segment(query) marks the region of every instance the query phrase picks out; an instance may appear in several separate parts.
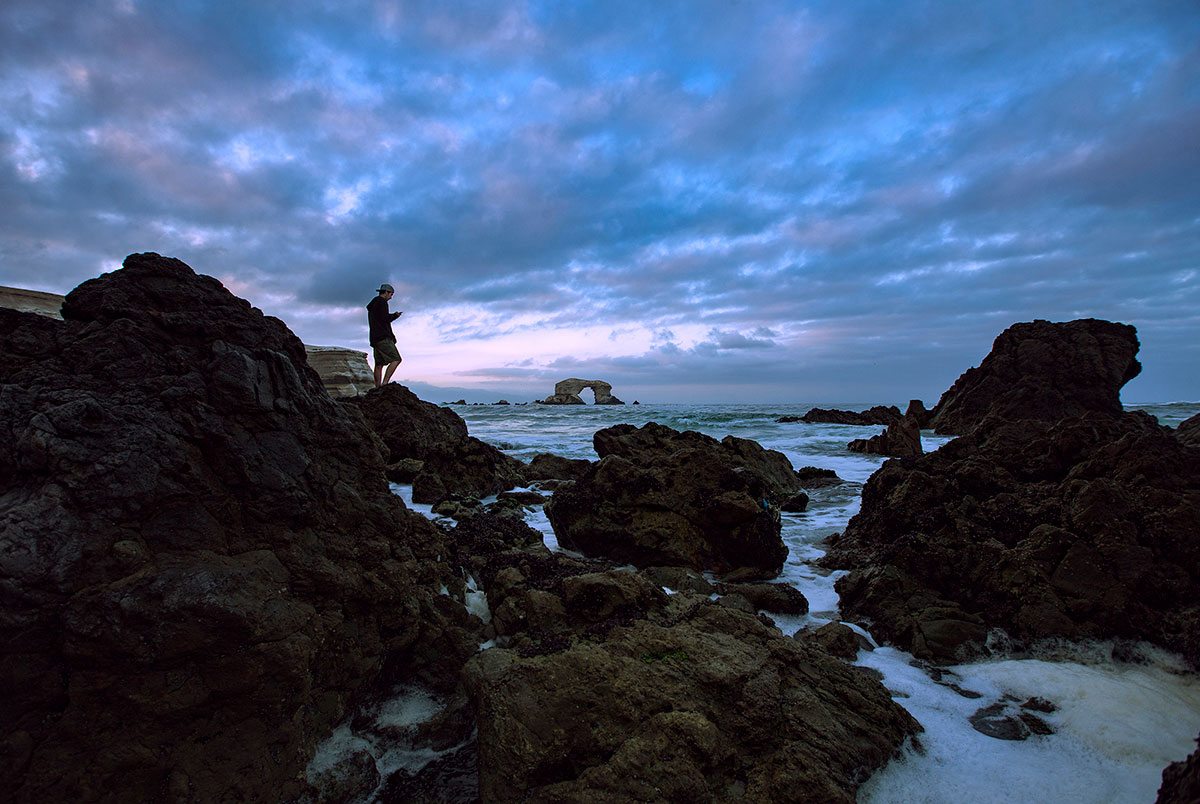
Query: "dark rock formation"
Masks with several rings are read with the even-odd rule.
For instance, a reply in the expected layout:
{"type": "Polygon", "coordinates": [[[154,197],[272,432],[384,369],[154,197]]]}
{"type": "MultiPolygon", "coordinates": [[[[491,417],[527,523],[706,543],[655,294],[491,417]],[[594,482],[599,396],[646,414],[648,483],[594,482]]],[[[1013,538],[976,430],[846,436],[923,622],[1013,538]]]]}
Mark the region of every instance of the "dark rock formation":
{"type": "MultiPolygon", "coordinates": [[[[623,424],[597,432],[592,440],[601,459],[573,484],[557,489],[545,509],[561,545],[592,555],[600,555],[639,566],[675,565],[723,571],[746,565],[777,574],[788,551],[781,540],[779,515],[764,503],[778,481],[785,481],[775,456],[788,466],[786,458],[737,439],[720,442],[696,432],[679,432],[651,422],[641,429],[623,424]]],[[[792,484],[799,487],[792,471],[792,484]]]]}
{"type": "MultiPolygon", "coordinates": [[[[786,639],[753,616],[684,592],[667,598],[637,584],[638,575],[610,571],[531,582],[527,573],[505,570],[492,577],[499,595],[509,600],[524,597],[524,628],[511,648],[484,651],[468,663],[464,676],[479,722],[480,793],[483,800],[633,800],[704,801],[728,799],[771,800],[787,789],[800,801],[851,802],[859,782],[888,759],[903,738],[920,728],[876,682],[816,647],[786,639]],[[568,626],[550,635],[545,628],[556,619],[568,626]]],[[[555,578],[557,569],[533,570],[534,577],[555,578]]]]}
{"type": "Polygon", "coordinates": [[[540,404],[557,405],[581,405],[585,403],[580,395],[585,388],[592,388],[596,405],[624,405],[623,401],[612,395],[612,385],[600,380],[586,380],[575,378],[569,378],[556,383],[554,394],[539,402],[540,404]]]}
{"type": "Polygon", "coordinates": [[[777,583],[723,583],[718,588],[721,595],[739,595],[751,603],[754,609],[783,614],[796,615],[806,614],[809,609],[808,601],[800,591],[789,584],[777,583]]]}
{"type": "MultiPolygon", "coordinates": [[[[1162,774],[1162,783],[1157,793],[1156,804],[1194,804],[1200,800],[1200,747],[1183,761],[1169,764],[1162,774]]],[[[1200,736],[1196,741],[1200,745],[1200,736]]]]}
{"type": "Polygon", "coordinates": [[[856,425],[886,425],[900,419],[902,415],[898,407],[877,405],[861,412],[836,409],[813,408],[800,417],[788,416],[780,417],[777,421],[783,423],[795,422],[816,423],[826,423],[856,425]]]}
{"type": "Polygon", "coordinates": [[[450,409],[421,400],[404,386],[393,383],[344,403],[359,408],[384,445],[390,463],[413,458],[424,462],[413,480],[413,500],[422,503],[435,503],[453,494],[482,497],[522,484],[522,463],[499,450],[469,435],[464,421],[450,409]]]}
{"type": "Polygon", "coordinates": [[[829,622],[817,628],[798,631],[793,638],[800,641],[811,641],[818,645],[831,654],[847,661],[854,661],[860,649],[874,650],[867,640],[845,624],[838,622],[829,622]]]}
{"type": "Polygon", "coordinates": [[[1200,413],[1179,424],[1176,430],[1176,436],[1183,444],[1200,449],[1200,413]]]}
{"type": "Polygon", "coordinates": [[[909,403],[903,418],[912,419],[916,424],[919,429],[925,429],[930,427],[932,422],[933,412],[926,409],[922,400],[918,399],[912,399],[909,403]]]}
{"type": "Polygon", "coordinates": [[[881,434],[865,439],[852,440],[846,447],[851,451],[895,457],[906,457],[919,455],[923,452],[919,428],[915,419],[905,416],[889,424],[881,434]]]}
{"type": "Polygon", "coordinates": [[[719,442],[712,438],[694,431],[676,431],[653,421],[640,428],[625,423],[598,431],[593,436],[594,448],[601,459],[610,456],[619,456],[635,462],[647,462],[680,449],[697,449],[713,451],[726,463],[760,480],[763,487],[763,495],[777,504],[802,490],[802,486],[798,475],[782,452],[765,449],[755,441],[727,436],[719,442]]]}
{"type": "Polygon", "coordinates": [[[445,550],[440,533],[388,491],[376,440],[357,413],[331,400],[306,362],[304,347],[288,329],[177,260],[142,253],[127,258],[124,269],[84,283],[65,298],[62,321],[0,309],[0,603],[0,664],[4,794],[14,800],[281,800],[301,793],[297,780],[313,748],[382,671],[443,684],[478,643],[462,607],[435,590],[454,579],[435,558],[445,550]]]}
{"type": "Polygon", "coordinates": [[[838,477],[834,470],[818,467],[806,466],[796,470],[796,475],[802,487],[812,489],[840,484],[845,481],[838,477]]]}
{"type": "Polygon", "coordinates": [[[948,662],[979,648],[989,628],[1000,627],[1021,641],[1052,637],[1144,639],[1182,654],[1195,666],[1200,660],[1200,465],[1195,453],[1145,413],[1112,411],[1122,381],[1133,374],[1136,340],[1131,327],[1089,321],[1058,325],[1019,325],[1008,330],[1027,334],[1021,347],[999,337],[1002,357],[1035,356],[1081,343],[1084,355],[1059,354],[1047,362],[1030,358],[1017,364],[1050,372],[1044,377],[1004,374],[1016,397],[1000,393],[995,410],[978,407],[969,389],[984,388],[992,366],[1008,364],[990,358],[955,385],[964,395],[946,395],[957,426],[971,426],[971,433],[919,458],[886,462],[864,488],[862,507],[822,563],[854,570],[837,584],[844,612],[873,621],[872,633],[911,650],[918,657],[948,662]],[[1051,397],[1061,401],[1068,413],[1049,421],[1051,397]],[[1090,380],[1081,367],[1089,366],[1098,374],[1090,380]]]}
{"type": "Polygon", "coordinates": [[[996,338],[991,351],[978,368],[968,369],[942,396],[934,410],[932,425],[938,433],[966,434],[990,415],[1000,421],[1026,420],[1052,422],[1090,412],[1117,415],[1123,413],[1118,390],[1142,369],[1135,357],[1139,347],[1134,327],[1090,318],[1063,323],[1040,320],[1012,325],[996,338]]]}
{"type": "Polygon", "coordinates": [[[581,459],[570,459],[548,453],[540,453],[533,456],[529,464],[524,467],[523,471],[524,479],[526,483],[542,480],[576,480],[590,467],[592,462],[581,459]]]}

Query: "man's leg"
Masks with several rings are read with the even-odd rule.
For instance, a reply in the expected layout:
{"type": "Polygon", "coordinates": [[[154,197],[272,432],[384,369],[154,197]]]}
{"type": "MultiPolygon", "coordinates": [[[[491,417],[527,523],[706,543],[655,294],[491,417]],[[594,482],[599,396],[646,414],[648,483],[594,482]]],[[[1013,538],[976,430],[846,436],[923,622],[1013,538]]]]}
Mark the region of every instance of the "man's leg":
{"type": "Polygon", "coordinates": [[[376,388],[381,387],[382,381],[382,377],[384,365],[377,360],[374,369],[374,384],[376,388]]]}
{"type": "MultiPolygon", "coordinates": [[[[390,382],[392,376],[398,366],[399,366],[401,361],[396,361],[389,364],[388,367],[382,381],[384,385],[390,382]]],[[[377,366],[377,373],[379,369],[377,366]]]]}

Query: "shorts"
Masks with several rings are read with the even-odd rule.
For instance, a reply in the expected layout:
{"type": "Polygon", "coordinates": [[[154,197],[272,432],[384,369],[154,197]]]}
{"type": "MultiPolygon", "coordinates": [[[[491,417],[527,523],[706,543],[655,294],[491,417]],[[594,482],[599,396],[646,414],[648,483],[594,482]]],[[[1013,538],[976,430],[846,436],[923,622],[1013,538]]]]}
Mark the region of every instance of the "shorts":
{"type": "Polygon", "coordinates": [[[391,340],[385,340],[372,343],[375,365],[383,365],[401,362],[402,358],[398,350],[396,342],[391,340]]]}

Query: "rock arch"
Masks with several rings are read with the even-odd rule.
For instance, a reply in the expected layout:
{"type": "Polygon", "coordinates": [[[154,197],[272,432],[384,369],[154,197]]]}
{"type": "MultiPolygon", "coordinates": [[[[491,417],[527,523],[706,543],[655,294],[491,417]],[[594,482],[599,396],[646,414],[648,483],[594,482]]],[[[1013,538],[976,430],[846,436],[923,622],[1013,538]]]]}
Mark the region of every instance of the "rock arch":
{"type": "Polygon", "coordinates": [[[556,383],[553,395],[541,400],[541,404],[557,404],[561,405],[578,404],[585,404],[584,400],[578,395],[586,388],[590,388],[595,396],[595,405],[624,405],[623,401],[612,395],[612,386],[607,382],[600,380],[589,380],[574,378],[569,378],[556,383]]]}

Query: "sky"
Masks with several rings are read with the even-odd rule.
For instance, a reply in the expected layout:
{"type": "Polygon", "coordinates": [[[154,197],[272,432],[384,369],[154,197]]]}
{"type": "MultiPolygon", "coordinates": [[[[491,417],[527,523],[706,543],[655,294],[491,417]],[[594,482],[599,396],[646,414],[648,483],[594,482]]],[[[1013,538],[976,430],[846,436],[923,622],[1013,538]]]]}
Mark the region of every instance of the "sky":
{"type": "Polygon", "coordinates": [[[1200,399],[1200,2],[1017,0],[990,2],[780,2],[769,0],[514,2],[199,2],[7,0],[0,7],[0,284],[63,293],[143,250],[177,257],[288,324],[306,343],[367,349],[365,306],[381,281],[395,285],[401,381],[525,401],[546,396],[563,377],[606,380],[626,402],[934,402],[959,374],[982,360],[998,333],[1015,322],[1099,317],[1137,326],[1144,372],[1122,392],[1125,403],[1200,399]]]}

